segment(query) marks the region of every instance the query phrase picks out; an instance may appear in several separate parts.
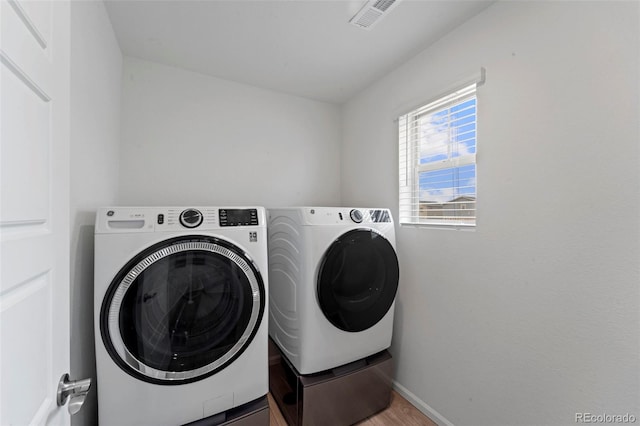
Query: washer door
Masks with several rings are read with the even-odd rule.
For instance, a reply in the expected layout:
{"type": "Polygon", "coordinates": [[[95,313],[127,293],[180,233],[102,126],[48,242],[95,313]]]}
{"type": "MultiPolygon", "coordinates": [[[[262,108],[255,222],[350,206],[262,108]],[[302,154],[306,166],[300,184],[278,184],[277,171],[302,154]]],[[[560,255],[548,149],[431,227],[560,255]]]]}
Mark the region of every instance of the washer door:
{"type": "Polygon", "coordinates": [[[107,350],[114,361],[130,375],[151,383],[172,385],[193,382],[214,374],[236,359],[250,344],[260,325],[265,305],[265,291],[262,278],[255,265],[243,251],[231,243],[216,238],[204,236],[188,236],[167,240],[153,246],[139,254],[120,271],[109,287],[101,308],[101,334],[107,350]]]}
{"type": "Polygon", "coordinates": [[[368,329],[380,321],[392,306],[398,288],[399,270],[396,253],[389,241],[381,235],[371,229],[356,229],[343,234],[329,247],[324,256],[318,274],[317,295],[320,308],[328,320],[339,329],[350,332],[358,332],[368,329]]]}

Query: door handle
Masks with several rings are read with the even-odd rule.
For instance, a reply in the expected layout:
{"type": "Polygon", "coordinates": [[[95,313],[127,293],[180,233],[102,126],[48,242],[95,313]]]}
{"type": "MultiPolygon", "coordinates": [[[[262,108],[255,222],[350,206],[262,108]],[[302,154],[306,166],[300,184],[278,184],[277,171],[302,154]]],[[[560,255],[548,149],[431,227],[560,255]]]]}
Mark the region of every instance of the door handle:
{"type": "Polygon", "coordinates": [[[73,415],[79,412],[85,400],[91,386],[91,378],[73,381],[69,379],[69,374],[65,373],[61,378],[58,385],[56,401],[58,406],[63,406],[70,397],[68,408],[69,413],[73,415]]]}

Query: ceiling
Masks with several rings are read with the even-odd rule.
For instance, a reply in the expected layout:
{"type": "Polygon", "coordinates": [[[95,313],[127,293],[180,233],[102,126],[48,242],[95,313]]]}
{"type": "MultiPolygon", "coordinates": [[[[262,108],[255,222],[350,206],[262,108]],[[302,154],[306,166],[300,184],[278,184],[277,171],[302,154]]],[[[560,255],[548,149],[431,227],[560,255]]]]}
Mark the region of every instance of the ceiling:
{"type": "Polygon", "coordinates": [[[182,68],[233,81],[327,102],[342,103],[419,52],[462,23],[490,5],[493,1],[429,0],[402,0],[369,30],[349,24],[349,20],[365,4],[366,0],[264,0],[258,1],[236,0],[163,0],[159,1],[125,0],[105,0],[106,7],[123,54],[182,68]]]}

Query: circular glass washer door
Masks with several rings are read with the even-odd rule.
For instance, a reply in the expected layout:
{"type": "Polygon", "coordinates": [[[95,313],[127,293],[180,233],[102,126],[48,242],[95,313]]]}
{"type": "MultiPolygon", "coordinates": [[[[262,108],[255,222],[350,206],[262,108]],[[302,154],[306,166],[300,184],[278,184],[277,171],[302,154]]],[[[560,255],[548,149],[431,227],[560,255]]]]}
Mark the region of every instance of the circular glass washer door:
{"type": "Polygon", "coordinates": [[[252,341],[260,325],[265,305],[265,289],[260,273],[245,252],[227,241],[205,236],[187,236],[163,241],[140,253],[122,269],[111,283],[101,307],[101,334],[108,352],[114,361],[130,375],[151,383],[173,385],[197,381],[216,373],[235,360],[252,341]]]}
{"type": "Polygon", "coordinates": [[[325,253],[319,269],[317,285],[317,295],[320,308],[327,319],[339,329],[350,332],[360,332],[377,324],[386,314],[392,306],[398,288],[399,274],[398,260],[394,248],[385,237],[371,229],[355,229],[343,234],[333,242],[325,253]]]}

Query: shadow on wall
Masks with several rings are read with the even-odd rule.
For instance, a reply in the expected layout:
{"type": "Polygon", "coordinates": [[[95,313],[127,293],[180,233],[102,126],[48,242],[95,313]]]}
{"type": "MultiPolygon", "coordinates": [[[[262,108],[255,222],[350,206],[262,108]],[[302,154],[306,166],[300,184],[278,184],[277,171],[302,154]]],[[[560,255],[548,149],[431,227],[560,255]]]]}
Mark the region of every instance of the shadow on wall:
{"type": "Polygon", "coordinates": [[[75,380],[87,378],[92,378],[92,385],[88,396],[80,412],[70,418],[72,426],[94,425],[98,423],[97,406],[97,391],[95,357],[93,318],[94,282],[94,249],[95,211],[77,211],[72,224],[71,257],[70,314],[71,330],[70,334],[71,378],[75,380]]]}
{"type": "MultiPolygon", "coordinates": [[[[402,302],[399,298],[399,291],[396,295],[394,311],[394,315],[393,332],[391,346],[389,350],[393,356],[399,352],[399,349],[402,345],[402,333],[400,333],[400,330],[403,326],[405,320],[404,313],[404,307],[402,302]]],[[[397,363],[397,360],[393,361],[397,363]]]]}
{"type": "MultiPolygon", "coordinates": [[[[399,330],[403,325],[405,320],[403,303],[399,299],[399,287],[395,298],[393,328],[391,346],[387,349],[393,358],[392,365],[392,373],[391,377],[392,385],[398,392],[396,377],[398,369],[397,363],[399,359],[398,354],[402,345],[402,335],[399,330]]],[[[400,279],[399,286],[400,286],[402,282],[400,279]]]]}

